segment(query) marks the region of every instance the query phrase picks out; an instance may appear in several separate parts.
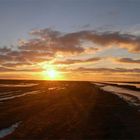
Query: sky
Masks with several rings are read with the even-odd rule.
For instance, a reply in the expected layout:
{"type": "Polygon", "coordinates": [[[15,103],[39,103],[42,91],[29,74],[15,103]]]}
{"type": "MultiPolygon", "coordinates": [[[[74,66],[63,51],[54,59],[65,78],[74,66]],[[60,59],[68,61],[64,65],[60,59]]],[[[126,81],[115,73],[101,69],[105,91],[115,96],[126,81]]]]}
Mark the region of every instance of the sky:
{"type": "Polygon", "coordinates": [[[140,4],[140,0],[0,0],[0,74],[0,78],[13,79],[52,79],[46,71],[55,71],[56,75],[53,79],[60,80],[88,80],[92,81],[100,80],[135,81],[139,81],[138,77],[140,76],[140,4]]]}

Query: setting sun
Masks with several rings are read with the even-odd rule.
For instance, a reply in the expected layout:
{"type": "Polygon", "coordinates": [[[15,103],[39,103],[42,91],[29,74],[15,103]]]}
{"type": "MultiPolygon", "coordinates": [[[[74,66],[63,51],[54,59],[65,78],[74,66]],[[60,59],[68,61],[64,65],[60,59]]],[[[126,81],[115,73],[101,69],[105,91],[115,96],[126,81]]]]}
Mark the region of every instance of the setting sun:
{"type": "Polygon", "coordinates": [[[56,70],[54,69],[51,69],[43,71],[43,75],[44,79],[52,80],[56,80],[60,79],[60,73],[56,70]]]}
{"type": "Polygon", "coordinates": [[[57,74],[57,71],[55,70],[48,70],[47,72],[49,77],[53,79],[56,78],[57,74]]]}

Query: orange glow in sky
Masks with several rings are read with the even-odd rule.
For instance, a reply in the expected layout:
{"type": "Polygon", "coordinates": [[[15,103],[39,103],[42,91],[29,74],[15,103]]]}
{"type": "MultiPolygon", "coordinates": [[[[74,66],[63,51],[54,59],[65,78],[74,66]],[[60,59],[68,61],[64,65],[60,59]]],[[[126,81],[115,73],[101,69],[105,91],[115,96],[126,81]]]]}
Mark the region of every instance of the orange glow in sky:
{"type": "Polygon", "coordinates": [[[46,70],[45,69],[42,73],[43,79],[48,80],[62,80],[63,78],[62,79],[62,74],[60,72],[53,68],[50,69],[46,70]]]}

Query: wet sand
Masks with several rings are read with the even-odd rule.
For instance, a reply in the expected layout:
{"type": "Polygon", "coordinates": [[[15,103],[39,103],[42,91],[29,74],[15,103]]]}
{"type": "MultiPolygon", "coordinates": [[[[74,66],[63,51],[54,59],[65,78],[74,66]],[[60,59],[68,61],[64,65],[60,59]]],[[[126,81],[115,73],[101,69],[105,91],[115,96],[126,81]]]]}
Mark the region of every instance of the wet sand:
{"type": "Polygon", "coordinates": [[[2,101],[0,104],[0,130],[7,128],[13,124],[20,122],[19,126],[15,130],[13,133],[3,138],[5,140],[51,140],[55,139],[78,140],[92,139],[96,140],[109,139],[107,140],[118,139],[140,139],[140,112],[133,106],[131,106],[117,96],[108,92],[102,91],[98,87],[94,85],[89,82],[75,82],[39,81],[35,81],[38,85],[31,87],[6,87],[0,88],[0,92],[7,91],[13,91],[20,90],[21,94],[28,91],[40,91],[36,94],[31,94],[7,100],[2,101]]]}

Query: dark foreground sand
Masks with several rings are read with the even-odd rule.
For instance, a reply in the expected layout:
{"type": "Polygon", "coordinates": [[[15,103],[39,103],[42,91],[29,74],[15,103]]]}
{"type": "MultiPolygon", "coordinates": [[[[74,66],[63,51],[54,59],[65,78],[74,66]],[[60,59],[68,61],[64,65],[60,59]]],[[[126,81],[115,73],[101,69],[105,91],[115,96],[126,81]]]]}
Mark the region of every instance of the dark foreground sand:
{"type": "Polygon", "coordinates": [[[25,88],[20,88],[16,87],[15,89],[0,88],[0,91],[17,90],[21,89],[21,92],[29,91],[34,90],[38,90],[42,91],[38,94],[32,95],[27,95],[23,97],[17,98],[11,100],[3,101],[0,105],[0,129],[6,128],[13,124],[17,122],[22,121],[18,128],[10,135],[3,139],[10,140],[51,140],[55,139],[68,140],[85,140],[90,139],[95,140],[110,139],[108,140],[119,139],[140,139],[140,112],[137,111],[135,107],[129,105],[115,95],[102,91],[92,84],[88,82],[48,82],[46,81],[42,82],[40,81],[38,86],[25,88]],[[56,89],[51,88],[53,87],[58,87],[56,89]]]}

